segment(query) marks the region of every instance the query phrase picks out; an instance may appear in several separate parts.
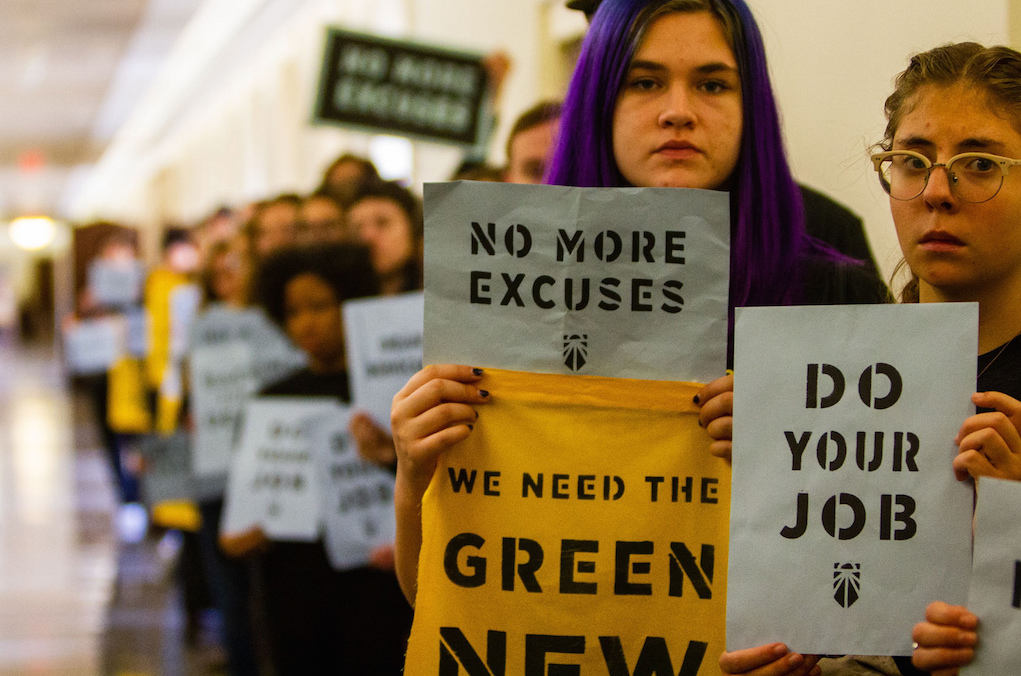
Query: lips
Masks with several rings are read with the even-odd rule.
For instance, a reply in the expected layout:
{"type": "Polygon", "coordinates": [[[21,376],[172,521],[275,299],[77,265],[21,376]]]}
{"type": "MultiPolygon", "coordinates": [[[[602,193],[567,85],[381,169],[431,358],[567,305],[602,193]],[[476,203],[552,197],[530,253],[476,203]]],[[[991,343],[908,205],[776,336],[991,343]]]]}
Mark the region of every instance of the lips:
{"type": "Polygon", "coordinates": [[[672,140],[664,143],[657,147],[656,153],[662,156],[674,159],[683,159],[696,156],[702,153],[701,148],[689,142],[685,141],[672,140]]]}
{"type": "Polygon", "coordinates": [[[920,240],[920,244],[943,244],[959,246],[965,245],[963,241],[943,231],[932,231],[925,234],[920,240]]]}

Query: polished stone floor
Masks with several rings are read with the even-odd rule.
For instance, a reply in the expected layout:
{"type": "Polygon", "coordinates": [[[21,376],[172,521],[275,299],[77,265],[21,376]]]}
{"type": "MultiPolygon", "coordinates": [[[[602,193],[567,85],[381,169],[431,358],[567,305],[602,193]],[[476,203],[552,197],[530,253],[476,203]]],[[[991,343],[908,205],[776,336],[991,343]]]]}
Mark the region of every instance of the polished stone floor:
{"type": "Polygon", "coordinates": [[[50,350],[28,348],[0,343],[0,676],[28,675],[35,676],[187,676],[215,673],[216,650],[186,646],[178,587],[175,583],[173,539],[160,541],[157,533],[134,545],[120,544],[115,527],[116,506],[107,462],[101,449],[87,401],[72,392],[50,350]]]}

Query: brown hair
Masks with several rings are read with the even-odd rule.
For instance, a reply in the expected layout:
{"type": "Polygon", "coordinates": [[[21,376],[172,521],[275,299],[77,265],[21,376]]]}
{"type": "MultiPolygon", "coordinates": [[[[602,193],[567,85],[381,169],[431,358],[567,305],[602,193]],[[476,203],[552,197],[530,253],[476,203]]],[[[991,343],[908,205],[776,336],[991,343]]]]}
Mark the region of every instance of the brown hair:
{"type": "Polygon", "coordinates": [[[1010,116],[1016,126],[1021,127],[1021,53],[1004,46],[986,47],[973,41],[944,45],[913,56],[908,66],[895,80],[895,90],[885,101],[885,110],[888,121],[882,144],[888,150],[901,120],[919,89],[927,85],[948,86],[961,82],[985,90],[989,97],[989,103],[1010,116]]]}
{"type": "MultiPolygon", "coordinates": [[[[927,86],[948,87],[958,83],[970,85],[986,93],[988,104],[1009,119],[1021,133],[1021,53],[1005,46],[986,47],[973,41],[944,45],[912,56],[908,67],[896,77],[894,91],[885,101],[885,112],[888,121],[880,147],[891,150],[894,137],[903,117],[914,103],[914,99],[921,88],[927,86]]],[[[914,273],[900,293],[900,301],[906,303],[919,301],[919,279],[914,273]]],[[[895,278],[906,263],[903,259],[893,272],[895,278]]]]}

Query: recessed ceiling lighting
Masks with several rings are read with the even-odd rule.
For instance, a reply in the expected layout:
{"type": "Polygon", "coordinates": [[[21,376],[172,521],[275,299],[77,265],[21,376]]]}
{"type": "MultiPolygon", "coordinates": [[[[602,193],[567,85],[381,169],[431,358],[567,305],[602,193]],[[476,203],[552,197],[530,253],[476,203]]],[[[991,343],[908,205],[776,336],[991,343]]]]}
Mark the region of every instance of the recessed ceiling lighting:
{"type": "Polygon", "coordinates": [[[28,216],[17,218],[10,222],[9,235],[12,242],[20,248],[29,251],[36,251],[44,248],[52,244],[56,236],[56,225],[52,218],[42,216],[28,216]]]}

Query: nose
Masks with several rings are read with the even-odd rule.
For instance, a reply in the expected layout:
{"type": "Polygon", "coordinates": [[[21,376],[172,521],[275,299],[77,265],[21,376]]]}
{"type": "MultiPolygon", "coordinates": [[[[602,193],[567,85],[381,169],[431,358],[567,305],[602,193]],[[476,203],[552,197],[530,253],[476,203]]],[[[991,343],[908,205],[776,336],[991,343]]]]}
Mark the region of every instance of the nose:
{"type": "Polygon", "coordinates": [[[692,98],[687,90],[680,86],[671,86],[666,91],[664,97],[664,107],[659,116],[659,123],[661,127],[680,127],[691,126],[696,120],[692,98]]]}
{"type": "Polygon", "coordinates": [[[951,188],[950,181],[950,174],[945,166],[932,167],[926,186],[923,191],[922,196],[928,206],[934,209],[953,209],[957,204],[957,198],[951,188]]]}

